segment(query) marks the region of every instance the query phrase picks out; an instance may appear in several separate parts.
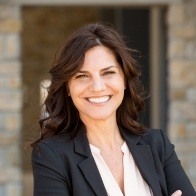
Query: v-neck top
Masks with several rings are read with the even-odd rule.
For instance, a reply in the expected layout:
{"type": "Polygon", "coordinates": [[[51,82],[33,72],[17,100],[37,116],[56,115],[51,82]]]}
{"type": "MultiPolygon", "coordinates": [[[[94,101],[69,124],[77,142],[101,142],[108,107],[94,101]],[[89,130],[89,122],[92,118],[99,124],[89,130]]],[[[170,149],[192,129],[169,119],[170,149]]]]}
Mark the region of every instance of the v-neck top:
{"type": "Polygon", "coordinates": [[[130,195],[139,196],[153,196],[153,194],[150,188],[141,175],[141,174],[135,162],[131,153],[128,148],[127,143],[126,145],[125,141],[121,147],[121,151],[123,152],[123,158],[124,178],[124,195],[123,195],[122,191],[119,186],[114,177],[108,166],[101,155],[100,149],[90,144],[90,148],[94,159],[98,169],[104,185],[108,196],[130,196],[130,195]]]}

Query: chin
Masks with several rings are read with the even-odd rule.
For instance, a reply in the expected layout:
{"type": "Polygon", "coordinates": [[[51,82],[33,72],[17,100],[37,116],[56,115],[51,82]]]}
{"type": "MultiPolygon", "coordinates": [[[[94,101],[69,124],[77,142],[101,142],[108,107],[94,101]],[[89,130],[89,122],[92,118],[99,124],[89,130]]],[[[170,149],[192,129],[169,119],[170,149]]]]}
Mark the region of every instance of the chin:
{"type": "Polygon", "coordinates": [[[112,117],[114,114],[112,113],[108,113],[100,112],[96,114],[96,113],[86,115],[89,116],[87,117],[92,119],[95,120],[99,120],[103,121],[108,119],[112,117]]]}

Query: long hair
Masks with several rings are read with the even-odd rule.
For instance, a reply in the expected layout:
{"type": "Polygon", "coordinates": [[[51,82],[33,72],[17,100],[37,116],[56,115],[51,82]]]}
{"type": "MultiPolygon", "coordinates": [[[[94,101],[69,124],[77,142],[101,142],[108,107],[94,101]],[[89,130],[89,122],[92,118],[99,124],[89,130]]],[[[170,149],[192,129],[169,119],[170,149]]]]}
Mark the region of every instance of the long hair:
{"type": "Polygon", "coordinates": [[[67,88],[68,82],[82,67],[84,61],[85,53],[92,48],[100,45],[108,48],[112,52],[123,71],[126,85],[123,101],[117,110],[117,121],[118,125],[127,129],[137,134],[143,133],[144,129],[143,125],[138,122],[138,113],[144,108],[143,89],[139,79],[140,74],[136,60],[132,56],[132,50],[127,47],[122,37],[118,34],[114,28],[101,24],[97,23],[87,25],[75,32],[62,46],[59,52],[56,56],[53,66],[49,72],[51,75],[51,84],[48,89],[48,95],[44,103],[45,104],[47,116],[42,118],[39,122],[41,129],[41,136],[32,146],[39,141],[45,138],[61,134],[70,134],[74,137],[78,132],[80,126],[84,126],[80,119],[78,110],[77,110],[72,101],[67,88]]]}

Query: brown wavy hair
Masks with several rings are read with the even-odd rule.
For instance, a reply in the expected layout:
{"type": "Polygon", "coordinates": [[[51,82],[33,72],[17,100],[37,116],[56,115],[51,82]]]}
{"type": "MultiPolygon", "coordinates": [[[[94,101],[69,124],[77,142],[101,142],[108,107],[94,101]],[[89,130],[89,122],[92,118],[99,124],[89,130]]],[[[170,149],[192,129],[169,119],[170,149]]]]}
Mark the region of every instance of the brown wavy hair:
{"type": "Polygon", "coordinates": [[[64,43],[62,45],[61,49],[57,52],[53,67],[49,72],[51,75],[51,84],[48,89],[48,95],[44,103],[46,110],[47,116],[43,117],[39,122],[41,129],[41,138],[32,144],[32,146],[42,139],[61,134],[71,134],[73,138],[78,132],[80,126],[84,126],[80,119],[78,111],[74,105],[68,93],[67,85],[69,80],[81,69],[84,61],[85,53],[92,48],[99,45],[104,46],[111,50],[122,69],[125,77],[126,87],[123,101],[117,110],[117,121],[118,125],[131,131],[137,134],[140,134],[144,132],[144,126],[138,122],[138,113],[144,108],[143,87],[139,79],[140,73],[136,60],[133,57],[133,50],[129,49],[122,38],[113,27],[103,24],[98,23],[94,24],[89,24],[78,30],[64,43]]]}

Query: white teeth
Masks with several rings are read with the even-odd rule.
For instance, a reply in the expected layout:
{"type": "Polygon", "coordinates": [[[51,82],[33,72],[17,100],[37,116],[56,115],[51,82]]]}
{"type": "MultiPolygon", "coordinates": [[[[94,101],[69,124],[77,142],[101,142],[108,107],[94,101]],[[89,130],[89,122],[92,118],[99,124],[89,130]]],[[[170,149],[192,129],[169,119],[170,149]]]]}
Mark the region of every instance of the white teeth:
{"type": "Polygon", "coordinates": [[[110,98],[110,96],[102,96],[104,97],[100,97],[94,98],[96,97],[92,98],[87,98],[87,100],[93,103],[102,103],[107,102],[110,98]]]}

